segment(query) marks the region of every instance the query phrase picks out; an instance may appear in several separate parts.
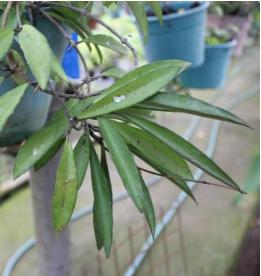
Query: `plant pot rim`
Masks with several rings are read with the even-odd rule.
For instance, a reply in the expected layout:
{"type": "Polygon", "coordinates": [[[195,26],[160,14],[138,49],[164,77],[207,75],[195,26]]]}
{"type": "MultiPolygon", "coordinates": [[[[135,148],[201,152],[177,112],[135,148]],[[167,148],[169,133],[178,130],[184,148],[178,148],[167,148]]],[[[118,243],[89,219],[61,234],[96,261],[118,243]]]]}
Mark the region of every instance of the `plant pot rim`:
{"type": "MultiPolygon", "coordinates": [[[[185,12],[181,14],[177,13],[173,13],[168,15],[163,15],[163,20],[175,19],[191,15],[192,14],[197,13],[208,8],[210,4],[210,2],[208,1],[200,1],[200,5],[197,7],[186,10],[185,12]]],[[[148,23],[149,22],[159,21],[157,20],[159,19],[155,16],[147,16],[148,23]]]]}
{"type": "Polygon", "coordinates": [[[237,45],[237,42],[234,38],[233,40],[223,43],[215,45],[207,45],[207,44],[205,45],[206,49],[220,49],[231,48],[237,45]]]}

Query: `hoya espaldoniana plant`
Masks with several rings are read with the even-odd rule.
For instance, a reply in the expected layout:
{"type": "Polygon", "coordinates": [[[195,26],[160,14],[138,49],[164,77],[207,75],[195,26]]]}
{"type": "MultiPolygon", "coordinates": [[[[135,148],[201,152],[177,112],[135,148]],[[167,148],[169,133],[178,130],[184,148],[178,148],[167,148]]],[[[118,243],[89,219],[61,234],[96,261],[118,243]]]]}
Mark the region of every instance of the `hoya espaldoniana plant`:
{"type": "MultiPolygon", "coordinates": [[[[234,180],[213,161],[193,145],[171,130],[155,122],[144,115],[147,111],[182,112],[229,122],[245,126],[247,125],[243,120],[221,108],[184,94],[167,91],[166,85],[189,66],[187,62],[179,60],[164,60],[137,67],[137,52],[128,40],[99,17],[93,13],[93,2],[25,2],[1,2],[0,57],[0,74],[3,84],[12,77],[13,87],[1,94],[0,101],[0,130],[3,131],[26,93],[49,94],[61,101],[60,108],[45,125],[34,133],[28,134],[15,159],[13,175],[15,179],[30,169],[38,170],[50,160],[58,150],[63,150],[58,168],[52,205],[53,215],[53,224],[56,230],[61,231],[69,222],[75,206],[78,191],[84,179],[88,165],[90,167],[94,202],[93,214],[96,239],[98,248],[104,247],[106,255],[111,254],[113,215],[112,209],[113,199],[109,168],[106,159],[110,156],[129,196],[140,212],[145,215],[153,236],[155,229],[155,214],[149,191],[143,180],[142,169],[135,162],[135,155],[151,166],[151,172],[167,178],[195,200],[193,194],[186,182],[194,180],[188,163],[192,163],[230,188],[242,192],[234,180]],[[128,72],[123,72],[114,67],[115,83],[100,92],[92,92],[92,78],[89,73],[86,61],[78,47],[79,43],[85,43],[89,50],[97,51],[102,61],[102,46],[123,54],[132,53],[136,68],[128,72]],[[72,87],[63,70],[45,32],[40,31],[37,27],[37,21],[40,17],[53,26],[47,33],[52,33],[55,29],[78,52],[85,69],[86,77],[79,86],[72,88],[70,94],[56,90],[53,81],[62,82],[68,87],[72,87]],[[112,34],[96,34],[88,27],[87,20],[94,20],[112,34]],[[69,138],[73,129],[82,132],[74,149],[69,138]],[[70,39],[69,30],[76,32],[81,37],[78,44],[70,39]]],[[[125,2],[134,15],[145,40],[148,32],[144,2],[125,2]]],[[[159,2],[147,2],[158,18],[162,22],[161,8],[159,2]]],[[[103,5],[110,5],[108,1],[103,5]]]]}

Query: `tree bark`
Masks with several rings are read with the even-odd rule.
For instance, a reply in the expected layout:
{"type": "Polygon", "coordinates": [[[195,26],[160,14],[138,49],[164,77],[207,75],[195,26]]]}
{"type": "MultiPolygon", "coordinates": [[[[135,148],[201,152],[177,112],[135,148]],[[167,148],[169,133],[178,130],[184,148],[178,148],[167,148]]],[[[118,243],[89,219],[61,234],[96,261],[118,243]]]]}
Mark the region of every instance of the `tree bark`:
{"type": "MultiPolygon", "coordinates": [[[[69,227],[60,232],[56,232],[53,228],[51,207],[52,205],[52,198],[57,168],[59,163],[61,152],[59,151],[44,167],[37,171],[31,170],[31,180],[32,200],[34,213],[35,233],[37,242],[38,258],[38,263],[39,271],[41,276],[70,276],[71,261],[70,254],[70,234],[69,227]]],[[[53,102],[51,110],[55,110],[57,107],[57,103],[53,102]]]]}

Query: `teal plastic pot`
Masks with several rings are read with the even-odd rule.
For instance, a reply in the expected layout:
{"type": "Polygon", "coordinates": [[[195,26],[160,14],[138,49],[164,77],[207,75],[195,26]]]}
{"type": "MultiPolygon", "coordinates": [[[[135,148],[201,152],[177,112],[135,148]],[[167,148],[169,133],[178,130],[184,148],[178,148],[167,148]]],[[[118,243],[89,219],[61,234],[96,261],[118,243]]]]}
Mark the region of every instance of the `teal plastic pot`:
{"type": "MultiPolygon", "coordinates": [[[[34,132],[41,128],[45,124],[51,102],[52,96],[43,93],[39,91],[34,91],[33,87],[29,87],[18,105],[6,124],[0,135],[0,146],[5,146],[19,143],[20,142],[28,137],[34,132]]],[[[52,49],[57,57],[61,58],[66,46],[66,42],[62,34],[48,21],[43,18],[37,17],[38,20],[35,27],[45,35],[52,49]]],[[[9,78],[0,85],[0,95],[4,94],[18,85],[9,78]]],[[[18,45],[15,41],[12,48],[22,53],[18,45]]],[[[40,51],[38,55],[41,55],[40,51]]],[[[32,77],[31,73],[29,77],[32,77]]]]}
{"type": "Polygon", "coordinates": [[[213,89],[220,88],[224,86],[227,74],[227,70],[230,62],[233,48],[236,44],[235,40],[222,44],[211,46],[206,45],[205,52],[205,62],[201,66],[189,69],[183,72],[180,77],[180,80],[183,86],[191,88],[206,89],[213,89]]]}
{"type": "MultiPolygon", "coordinates": [[[[148,38],[147,43],[144,44],[146,57],[149,62],[168,59],[177,59],[191,62],[192,66],[196,66],[202,64],[204,60],[204,39],[206,27],[206,13],[209,3],[207,2],[200,2],[199,6],[185,10],[183,13],[175,13],[163,16],[163,25],[161,26],[158,20],[155,16],[148,16],[148,38]]],[[[174,1],[172,5],[176,5],[174,1]]]]}

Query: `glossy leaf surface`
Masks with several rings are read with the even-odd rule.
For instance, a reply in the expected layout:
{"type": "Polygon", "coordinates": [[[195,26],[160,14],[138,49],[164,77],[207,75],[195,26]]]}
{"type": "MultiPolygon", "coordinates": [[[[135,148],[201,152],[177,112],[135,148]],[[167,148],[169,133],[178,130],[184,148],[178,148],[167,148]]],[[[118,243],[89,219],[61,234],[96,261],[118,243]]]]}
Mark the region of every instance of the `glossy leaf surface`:
{"type": "Polygon", "coordinates": [[[76,169],[72,147],[70,143],[67,140],[64,145],[63,152],[61,157],[60,164],[57,171],[54,194],[53,193],[52,211],[53,217],[53,221],[55,229],[59,231],[63,229],[68,222],[69,222],[73,212],[76,203],[78,187],[76,169]]]}
{"type": "Polygon", "coordinates": [[[189,188],[186,183],[183,179],[194,179],[189,168],[185,161],[170,148],[157,138],[149,133],[144,131],[137,128],[131,127],[123,123],[113,122],[114,125],[117,130],[132,149],[134,153],[158,171],[163,174],[169,179],[177,185],[194,199],[194,198],[189,188]]]}
{"type": "Polygon", "coordinates": [[[165,93],[161,92],[156,95],[146,100],[138,106],[146,108],[153,110],[165,111],[176,112],[182,112],[211,118],[230,122],[247,126],[247,125],[243,120],[232,114],[232,113],[221,108],[210,104],[198,99],[185,95],[181,95],[177,93],[165,93]]]}
{"type": "Polygon", "coordinates": [[[126,108],[140,102],[153,95],[175,77],[179,73],[187,67],[188,63],[174,60],[167,61],[161,61],[145,65],[127,74],[117,81],[93,101],[93,105],[80,114],[78,117],[82,119],[86,118],[90,118],[105,114],[122,109],[126,108]]]}
{"type": "Polygon", "coordinates": [[[45,89],[50,75],[51,66],[52,58],[52,52],[45,36],[34,27],[30,25],[23,25],[21,31],[18,36],[20,45],[23,51],[26,60],[33,74],[39,85],[43,89],[45,89]]]}
{"type": "Polygon", "coordinates": [[[28,170],[48,152],[57,141],[61,139],[64,135],[69,126],[68,118],[64,115],[64,110],[59,110],[53,117],[49,124],[45,127],[41,129],[31,136],[20,149],[15,160],[14,170],[13,174],[15,179],[16,178],[28,170]]]}
{"type": "Polygon", "coordinates": [[[113,235],[112,231],[113,223],[112,214],[112,210],[111,189],[108,185],[105,175],[97,156],[95,150],[91,144],[90,164],[91,168],[91,174],[92,182],[94,197],[93,218],[95,234],[96,238],[97,246],[100,250],[104,245],[105,252],[108,257],[111,249],[112,241],[112,235],[113,235]]]}
{"type": "Polygon", "coordinates": [[[148,26],[147,19],[144,7],[144,3],[141,1],[128,1],[128,5],[132,11],[132,12],[135,17],[139,27],[141,30],[143,34],[145,42],[147,40],[148,32],[148,26]]]}
{"type": "Polygon", "coordinates": [[[149,1],[149,5],[150,5],[154,13],[157,17],[161,25],[162,23],[163,25],[163,18],[162,9],[160,3],[161,2],[155,1],[149,1]]]}
{"type": "Polygon", "coordinates": [[[78,188],[80,187],[84,179],[88,165],[90,157],[90,143],[91,143],[89,135],[86,133],[84,133],[80,138],[78,141],[76,146],[74,150],[74,155],[77,172],[78,188]]]}
{"type": "Polygon", "coordinates": [[[132,154],[124,141],[117,131],[110,122],[110,120],[106,119],[99,118],[98,120],[101,132],[107,146],[111,155],[111,157],[115,165],[125,187],[129,195],[132,199],[137,207],[142,213],[143,209],[143,193],[141,179],[132,154]]]}
{"type": "Polygon", "coordinates": [[[85,39],[84,40],[84,41],[88,41],[89,43],[93,43],[110,49],[114,51],[122,54],[126,54],[126,48],[123,44],[112,37],[104,34],[99,34],[95,35],[92,35],[85,39]]]}
{"type": "Polygon", "coordinates": [[[220,167],[200,150],[177,134],[166,128],[159,125],[155,123],[139,117],[126,115],[127,118],[132,122],[159,139],[165,144],[167,145],[174,151],[185,159],[189,161],[206,172],[210,175],[217,179],[218,179],[227,185],[237,190],[241,190],[238,186],[220,167]]]}
{"type": "Polygon", "coordinates": [[[26,84],[24,84],[19,86],[7,92],[1,96],[0,97],[0,132],[1,132],[8,119],[12,114],[15,110],[16,106],[18,105],[26,90],[26,88],[29,86],[26,84]]]}
{"type": "Polygon", "coordinates": [[[14,37],[14,31],[11,29],[3,29],[1,30],[0,31],[0,60],[6,55],[8,51],[12,44],[14,37]]]}

